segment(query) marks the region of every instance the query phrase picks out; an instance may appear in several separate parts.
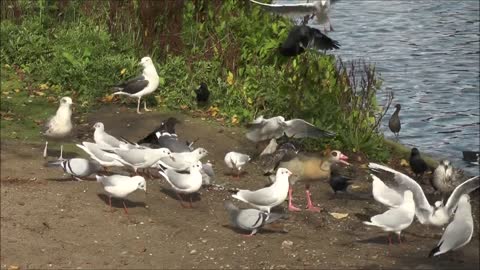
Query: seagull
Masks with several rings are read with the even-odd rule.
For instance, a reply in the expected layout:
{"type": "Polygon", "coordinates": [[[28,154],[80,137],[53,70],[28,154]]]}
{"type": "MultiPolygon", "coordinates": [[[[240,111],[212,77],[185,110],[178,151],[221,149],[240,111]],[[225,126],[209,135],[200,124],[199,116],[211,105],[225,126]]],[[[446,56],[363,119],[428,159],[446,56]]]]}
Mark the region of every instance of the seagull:
{"type": "Polygon", "coordinates": [[[113,136],[105,132],[104,125],[102,122],[98,122],[94,124],[93,128],[95,129],[94,134],[94,140],[97,145],[101,148],[111,149],[112,148],[119,148],[121,144],[123,144],[124,143],[113,136]]]}
{"type": "Polygon", "coordinates": [[[385,171],[394,174],[394,179],[398,186],[395,190],[400,193],[406,190],[410,190],[413,192],[416,208],[415,214],[421,224],[431,224],[437,226],[442,226],[448,222],[454,211],[461,195],[469,193],[480,187],[480,178],[478,175],[467,180],[455,188],[445,204],[441,201],[436,201],[433,207],[430,205],[420,185],[414,180],[404,174],[382,165],[374,163],[369,163],[369,169],[385,171]]]}
{"type": "Polygon", "coordinates": [[[206,83],[202,82],[199,87],[199,88],[194,90],[196,94],[196,100],[198,104],[203,105],[207,103],[210,95],[210,92],[206,83]]]}
{"type": "Polygon", "coordinates": [[[469,243],[473,235],[474,226],[473,221],[471,210],[470,199],[467,194],[463,194],[459,200],[457,209],[454,216],[453,221],[449,224],[445,230],[443,235],[436,247],[431,250],[428,257],[437,256],[441,254],[445,253],[451,250],[456,250],[464,246],[469,243]]]}
{"type": "Polygon", "coordinates": [[[160,148],[158,149],[113,149],[112,153],[105,153],[109,156],[119,161],[123,164],[133,168],[136,173],[139,168],[148,168],[157,162],[162,158],[167,158],[174,160],[171,151],[166,148],[160,148]]]}
{"type": "Polygon", "coordinates": [[[265,155],[272,154],[277,150],[278,146],[278,144],[275,138],[272,138],[269,143],[260,154],[260,157],[265,155]]]}
{"type": "Polygon", "coordinates": [[[158,144],[158,139],[163,133],[167,133],[171,135],[176,134],[175,129],[175,125],[179,123],[181,123],[177,118],[173,117],[170,117],[166,120],[161,122],[160,126],[147,135],[146,137],[138,141],[137,144],[145,144],[143,143],[152,144],[158,144]]]}
{"type": "Polygon", "coordinates": [[[285,134],[287,137],[294,138],[316,138],[331,137],[335,136],[335,133],[322,130],[307,122],[301,119],[293,119],[286,122],[283,116],[278,116],[266,119],[260,116],[247,125],[248,131],[245,136],[253,142],[257,142],[281,137],[285,134]]]}
{"type": "Polygon", "coordinates": [[[381,179],[376,176],[372,174],[370,174],[373,179],[372,186],[372,193],[375,200],[391,208],[395,208],[399,206],[403,202],[403,198],[401,194],[397,191],[391,188],[390,188],[386,185],[384,183],[381,179]]]}
{"type": "Polygon", "coordinates": [[[252,2],[263,7],[265,10],[273,12],[278,14],[294,16],[300,16],[311,15],[311,17],[316,16],[318,23],[323,24],[327,21],[330,27],[330,31],[333,31],[333,28],[331,24],[329,19],[328,14],[330,10],[331,3],[337,2],[334,0],[324,0],[316,1],[309,3],[308,1],[303,3],[290,3],[268,4],[259,2],[254,0],[249,0],[252,2]]]}
{"type": "MultiPolygon", "coordinates": [[[[394,232],[398,235],[398,239],[401,244],[401,239],[400,237],[401,231],[409,227],[413,221],[415,214],[415,204],[412,191],[406,190],[403,195],[403,201],[401,205],[396,208],[392,208],[381,214],[371,217],[370,222],[364,221],[363,223],[370,226],[376,226],[381,228],[385,231],[390,232],[394,232]]],[[[389,244],[392,244],[390,234],[388,236],[389,244]]]]}
{"type": "Polygon", "coordinates": [[[416,177],[422,177],[424,173],[428,170],[428,166],[421,156],[419,150],[416,148],[412,148],[411,151],[410,160],[409,164],[411,169],[414,173],[416,177]]]}
{"type": "MultiPolygon", "coordinates": [[[[60,99],[60,104],[57,110],[55,115],[49,119],[45,126],[45,130],[43,134],[47,139],[42,157],[47,158],[48,140],[49,139],[61,140],[71,135],[73,127],[71,119],[72,111],[71,107],[73,103],[71,97],[64,97],[60,99]]],[[[63,145],[62,143],[59,160],[63,160],[63,145]]]]}
{"type": "Polygon", "coordinates": [[[330,185],[335,194],[339,191],[346,192],[348,186],[352,184],[351,181],[353,179],[339,174],[334,170],[332,170],[329,182],[330,185]]]}
{"type": "MultiPolygon", "coordinates": [[[[171,186],[174,190],[178,197],[181,205],[185,207],[182,202],[183,200],[180,194],[191,194],[197,192],[201,188],[202,184],[202,176],[201,172],[202,168],[202,163],[199,161],[194,164],[190,166],[189,173],[179,173],[174,170],[170,169],[166,169],[165,171],[160,170],[159,172],[171,186]]],[[[192,208],[192,199],[190,195],[190,208],[192,208]]]]}
{"type": "Polygon", "coordinates": [[[401,124],[399,116],[400,108],[401,110],[401,106],[400,104],[396,104],[395,107],[396,109],[389,120],[388,126],[389,124],[389,129],[393,132],[396,137],[398,138],[400,130],[401,130],[401,124]]]}
{"type": "Polygon", "coordinates": [[[185,171],[190,167],[195,164],[208,154],[208,151],[203,148],[198,148],[191,152],[172,153],[172,158],[166,158],[168,157],[161,158],[158,162],[158,164],[165,168],[172,169],[178,171],[185,171]]]}
{"type": "MultiPolygon", "coordinates": [[[[149,94],[156,90],[159,84],[159,77],[156,70],[151,58],[149,57],[143,57],[140,62],[144,69],[142,75],[134,78],[126,82],[120,83],[113,88],[119,90],[112,95],[125,95],[133,97],[138,97],[137,108],[137,113],[140,114],[140,104],[141,98],[145,95],[149,94]]],[[[151,111],[146,108],[146,103],[144,100],[144,107],[145,111],[151,111]]]]}
{"type": "Polygon", "coordinates": [[[240,190],[235,194],[232,195],[232,197],[249,204],[253,206],[262,211],[270,212],[271,208],[281,204],[287,197],[289,186],[288,177],[293,174],[287,169],[283,168],[278,168],[276,175],[276,180],[271,186],[260,189],[255,191],[245,190],[240,190]]]}
{"type": "Polygon", "coordinates": [[[101,167],[99,163],[89,161],[89,160],[82,158],[74,158],[70,159],[62,160],[47,162],[49,167],[61,166],[64,171],[75,179],[79,181],[84,181],[80,178],[86,177],[99,171],[101,167]]]}
{"type": "Polygon", "coordinates": [[[463,177],[463,173],[461,170],[453,168],[452,163],[448,160],[441,160],[439,166],[435,170],[433,174],[432,182],[431,183],[435,190],[440,191],[444,195],[445,195],[453,191],[456,186],[461,183],[463,177]]]}
{"type": "Polygon", "coordinates": [[[268,213],[255,209],[240,209],[233,204],[233,203],[229,201],[225,201],[224,206],[227,211],[229,215],[230,221],[233,226],[237,228],[251,232],[248,236],[252,236],[256,234],[258,230],[264,226],[264,225],[272,223],[284,217],[286,215],[275,213],[268,213]]]}
{"type": "Polygon", "coordinates": [[[201,172],[202,176],[202,185],[208,185],[206,186],[213,184],[213,181],[215,177],[215,173],[214,172],[212,163],[208,160],[207,159],[207,163],[203,164],[202,163],[202,168],[201,172]]]}
{"type": "Polygon", "coordinates": [[[336,41],[330,38],[324,34],[319,30],[315,28],[304,25],[300,26],[295,26],[291,29],[287,38],[284,42],[280,44],[279,49],[280,54],[287,57],[296,56],[302,53],[307,49],[313,49],[325,51],[327,50],[340,49],[340,44],[336,41]]]}
{"type": "Polygon", "coordinates": [[[110,167],[114,166],[118,167],[122,167],[124,166],[121,162],[114,158],[108,155],[108,153],[101,149],[97,144],[88,142],[82,142],[82,144],[76,144],[76,146],[80,148],[86,152],[90,157],[96,161],[101,165],[104,167],[110,167]]]}
{"type": "Polygon", "coordinates": [[[225,155],[224,160],[226,164],[229,168],[233,170],[237,170],[236,178],[237,176],[237,179],[240,175],[241,170],[244,165],[251,160],[250,156],[240,153],[232,151],[233,152],[229,152],[225,155]]]}
{"type": "MultiPolygon", "coordinates": [[[[146,182],[143,176],[135,176],[131,177],[120,175],[116,175],[106,176],[96,175],[97,182],[100,182],[107,193],[109,198],[109,203],[111,211],[113,211],[111,199],[112,197],[124,199],[127,196],[138,189],[144,190],[146,194],[146,182]]],[[[123,203],[125,214],[129,215],[128,214],[127,208],[123,199],[123,203]]]]}

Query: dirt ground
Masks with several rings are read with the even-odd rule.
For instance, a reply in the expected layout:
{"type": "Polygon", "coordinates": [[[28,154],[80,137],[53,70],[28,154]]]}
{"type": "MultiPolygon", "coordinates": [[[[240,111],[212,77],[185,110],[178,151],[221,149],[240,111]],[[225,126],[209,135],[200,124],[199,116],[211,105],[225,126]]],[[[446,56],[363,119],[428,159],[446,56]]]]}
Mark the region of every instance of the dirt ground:
{"type": "MultiPolygon", "coordinates": [[[[441,228],[423,226],[416,221],[403,233],[403,244],[388,245],[386,234],[379,229],[363,225],[362,221],[387,209],[372,199],[370,181],[360,163],[353,160],[354,167],[349,172],[356,176],[355,187],[347,194],[334,195],[327,183],[312,185],[313,200],[325,210],[319,213],[305,211],[288,214],[288,219],[268,227],[253,237],[244,237],[228,225],[227,215],[223,208],[223,200],[233,200],[236,205],[246,206],[233,199],[227,190],[201,189],[192,209],[183,209],[170,191],[168,184],[160,179],[147,179],[148,195],[138,190],[128,198],[129,218],[124,214],[120,201],[114,201],[115,212],[111,213],[100,185],[93,180],[80,182],[70,180],[58,168],[46,168],[41,154],[44,145],[1,140],[1,268],[40,268],[44,269],[157,268],[285,269],[300,268],[333,269],[479,269],[478,191],[472,194],[475,229],[473,240],[462,249],[436,258],[427,258],[428,253],[438,242],[442,233],[441,228]],[[346,218],[337,219],[329,213],[348,213],[346,218]]],[[[76,140],[93,140],[93,130],[88,129],[97,121],[103,121],[108,132],[136,140],[149,132],[168,116],[175,116],[184,122],[176,127],[179,137],[190,140],[200,138],[196,144],[209,150],[207,158],[213,162],[217,177],[215,182],[229,187],[256,189],[264,186],[267,182],[254,161],[245,168],[249,173],[238,180],[224,174],[228,171],[223,162],[225,153],[232,150],[253,154],[255,147],[245,139],[241,128],[225,128],[218,124],[180,114],[152,112],[139,116],[132,110],[109,105],[88,118],[76,140]]],[[[305,206],[305,194],[301,185],[296,185],[295,199],[298,205],[305,206]]],[[[80,155],[70,150],[66,156],[71,157],[80,155]]],[[[286,204],[273,211],[286,211],[286,204]]],[[[59,153],[51,151],[51,159],[59,153]]]]}

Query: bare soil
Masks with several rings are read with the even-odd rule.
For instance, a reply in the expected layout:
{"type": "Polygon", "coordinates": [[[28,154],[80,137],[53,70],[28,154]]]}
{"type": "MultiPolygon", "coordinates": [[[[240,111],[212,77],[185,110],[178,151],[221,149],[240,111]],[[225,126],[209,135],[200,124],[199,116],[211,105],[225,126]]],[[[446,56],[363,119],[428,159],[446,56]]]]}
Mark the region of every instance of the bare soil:
{"type": "MultiPolygon", "coordinates": [[[[479,269],[478,192],[473,193],[475,230],[473,240],[464,248],[436,258],[427,258],[428,252],[439,242],[443,228],[423,226],[416,221],[402,234],[402,244],[388,245],[386,234],[379,229],[363,225],[362,221],[387,209],[372,199],[370,181],[364,168],[366,160],[354,158],[353,167],[346,172],[355,176],[356,181],[349,193],[334,195],[327,182],[312,185],[313,200],[323,208],[321,213],[301,212],[288,214],[288,219],[266,228],[253,237],[245,237],[228,225],[228,219],[223,207],[224,200],[233,200],[227,188],[242,188],[255,189],[265,186],[267,182],[254,161],[245,168],[249,172],[238,180],[226,175],[228,170],[222,161],[226,152],[233,150],[254,154],[256,148],[245,139],[242,128],[225,128],[219,124],[181,114],[151,112],[139,116],[131,109],[108,106],[87,117],[87,123],[80,126],[76,141],[92,140],[93,132],[90,128],[96,121],[103,121],[108,132],[136,140],[149,132],[169,116],[174,116],[184,121],[176,128],[180,137],[189,140],[200,138],[196,144],[209,150],[207,158],[213,162],[216,173],[216,183],[226,185],[226,190],[202,189],[196,197],[193,209],[182,208],[166,182],[160,179],[148,179],[148,194],[138,191],[128,197],[129,217],[123,213],[121,201],[114,201],[115,212],[110,212],[101,186],[94,181],[73,181],[57,168],[46,168],[42,156],[43,145],[16,141],[1,141],[1,269],[30,268],[55,269],[75,268],[79,269],[122,268],[204,268],[239,269],[256,268],[279,269],[305,268],[328,269],[479,269]],[[329,213],[348,213],[347,217],[338,220],[329,213]]],[[[305,195],[300,184],[294,187],[296,203],[305,207],[305,195]]],[[[66,157],[85,156],[82,152],[68,151],[66,157]]],[[[286,204],[273,211],[285,211],[286,204]]],[[[52,159],[59,153],[51,151],[52,159]]],[[[398,167],[398,160],[391,165],[398,167]]],[[[236,205],[246,206],[235,200],[236,205]]]]}

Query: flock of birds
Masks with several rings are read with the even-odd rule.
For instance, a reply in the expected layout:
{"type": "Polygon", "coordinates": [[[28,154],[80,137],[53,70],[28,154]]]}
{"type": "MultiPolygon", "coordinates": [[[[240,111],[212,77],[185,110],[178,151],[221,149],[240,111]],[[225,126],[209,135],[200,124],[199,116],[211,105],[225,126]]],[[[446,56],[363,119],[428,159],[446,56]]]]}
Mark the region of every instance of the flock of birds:
{"type": "MultiPolygon", "coordinates": [[[[202,159],[208,155],[208,151],[202,147],[194,148],[195,142],[181,142],[174,128],[180,122],[174,118],[169,118],[137,143],[123,137],[117,138],[107,133],[103,124],[99,122],[94,124],[93,142],[84,142],[76,145],[91,158],[63,159],[63,144],[58,160],[48,162],[48,166],[59,166],[77,181],[96,173],[96,180],[101,183],[109,198],[110,208],[112,198],[123,199],[138,189],[146,191],[146,178],[164,178],[178,197],[182,207],[192,207],[192,195],[206,185],[212,185],[215,177],[211,162],[202,163],[202,159]],[[110,171],[112,167],[122,168],[130,171],[110,171]]],[[[350,166],[347,156],[337,150],[327,150],[323,157],[300,151],[295,142],[298,138],[325,138],[334,137],[335,133],[323,130],[301,119],[286,120],[281,116],[266,118],[260,116],[247,125],[246,138],[262,147],[262,151],[256,158],[265,175],[269,177],[271,184],[258,190],[236,190],[232,197],[254,207],[241,210],[230,201],[226,201],[224,205],[234,226],[250,232],[250,237],[265,225],[280,220],[284,215],[270,211],[288,199],[288,211],[302,211],[292,203],[293,185],[298,182],[305,184],[306,211],[318,212],[322,210],[312,203],[310,185],[320,181],[328,181],[334,192],[346,191],[353,179],[342,175],[337,170],[342,166],[350,166]]],[[[364,224],[378,227],[387,232],[395,232],[401,242],[400,233],[411,225],[416,216],[421,224],[440,226],[448,224],[437,246],[431,250],[430,257],[460,248],[469,242],[473,234],[473,221],[468,194],[480,186],[480,180],[478,176],[465,180],[462,173],[445,160],[434,171],[431,184],[444,198],[431,205],[419,183],[408,176],[383,165],[371,163],[367,166],[374,172],[386,173],[395,184],[386,184],[377,176],[371,173],[373,198],[388,208],[386,212],[372,217],[364,224]]],[[[316,29],[304,25],[293,27],[286,40],[279,46],[279,52],[286,56],[296,56],[307,48],[326,49],[340,48],[338,42],[332,40],[316,29]]],[[[140,63],[143,67],[143,75],[117,85],[115,94],[138,98],[137,111],[140,115],[140,103],[143,96],[153,92],[158,87],[159,79],[151,58],[143,57],[140,63]]],[[[63,97],[56,113],[47,123],[44,134],[49,140],[56,139],[65,140],[72,132],[72,98],[63,97]]],[[[243,168],[252,160],[249,155],[231,151],[224,156],[225,165],[232,170],[232,177],[241,177],[243,168]]],[[[429,168],[417,149],[413,147],[409,164],[419,181],[429,168]]],[[[330,1],[323,0],[305,4],[303,13],[313,12],[314,16],[325,18],[330,23],[325,8],[330,6],[330,1]]],[[[399,113],[401,105],[397,105],[388,127],[398,136],[400,129],[399,113]]],[[[202,83],[196,91],[198,103],[206,103],[210,95],[207,85],[202,83]]],[[[250,0],[268,10],[281,13],[281,5],[269,5],[250,0]]],[[[284,4],[282,9],[294,10],[294,4],[284,4]]],[[[47,157],[48,140],[44,148],[44,157],[47,157]]],[[[123,200],[124,211],[128,215],[127,208],[123,200]]]]}

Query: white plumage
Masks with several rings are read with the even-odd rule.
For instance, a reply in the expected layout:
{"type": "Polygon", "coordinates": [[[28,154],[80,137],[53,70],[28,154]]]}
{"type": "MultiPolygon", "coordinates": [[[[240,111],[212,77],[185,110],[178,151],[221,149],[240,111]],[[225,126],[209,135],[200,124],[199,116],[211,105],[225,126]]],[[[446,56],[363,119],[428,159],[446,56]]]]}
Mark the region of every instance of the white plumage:
{"type": "MultiPolygon", "coordinates": [[[[60,99],[60,104],[54,116],[50,118],[45,126],[46,130],[45,129],[44,136],[48,139],[55,139],[59,140],[63,139],[67,137],[71,134],[73,126],[71,119],[72,113],[71,106],[73,103],[71,97],[64,97],[60,99]]],[[[43,155],[45,159],[47,157],[48,141],[47,139],[45,146],[43,155]]],[[[61,145],[61,151],[59,159],[63,159],[63,145],[61,145]]]]}

